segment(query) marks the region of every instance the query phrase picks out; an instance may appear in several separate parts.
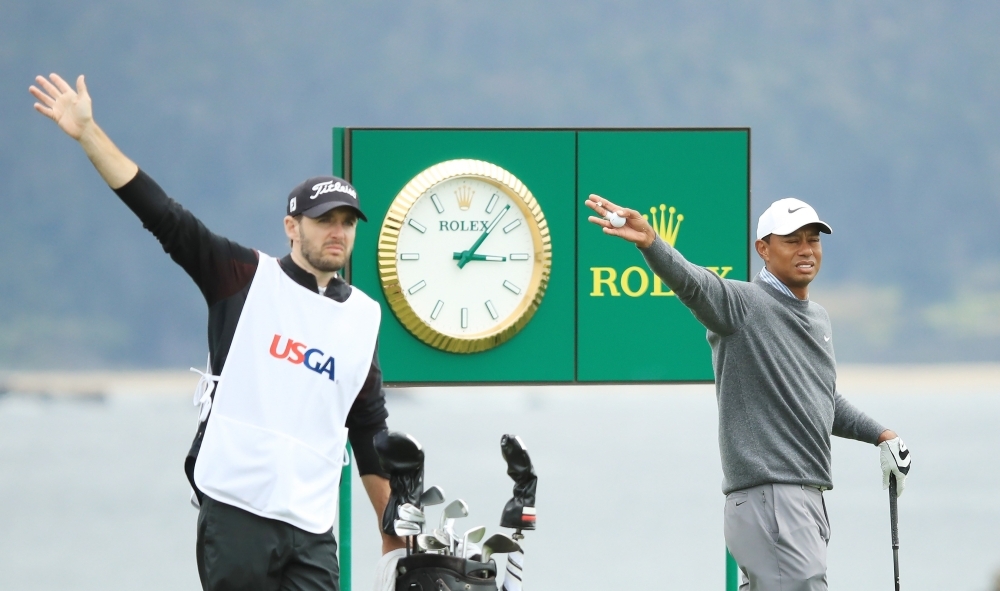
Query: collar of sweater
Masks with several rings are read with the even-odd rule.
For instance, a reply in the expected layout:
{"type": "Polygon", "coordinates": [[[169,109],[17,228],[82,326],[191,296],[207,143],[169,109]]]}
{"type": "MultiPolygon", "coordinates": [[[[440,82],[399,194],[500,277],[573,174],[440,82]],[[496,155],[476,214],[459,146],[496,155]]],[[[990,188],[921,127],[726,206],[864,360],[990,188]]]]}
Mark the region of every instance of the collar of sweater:
{"type": "Polygon", "coordinates": [[[783,283],[775,276],[764,267],[760,272],[755,279],[755,282],[768,288],[793,302],[801,304],[808,304],[809,299],[800,299],[783,283]]]}

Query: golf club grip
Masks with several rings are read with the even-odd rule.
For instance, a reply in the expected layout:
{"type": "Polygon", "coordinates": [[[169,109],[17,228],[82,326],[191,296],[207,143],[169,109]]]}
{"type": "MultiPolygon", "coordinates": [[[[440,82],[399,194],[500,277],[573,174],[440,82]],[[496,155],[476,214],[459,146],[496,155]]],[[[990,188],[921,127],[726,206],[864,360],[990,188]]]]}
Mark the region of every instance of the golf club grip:
{"type": "Polygon", "coordinates": [[[890,512],[892,545],[894,549],[899,547],[898,530],[897,490],[897,486],[895,474],[890,474],[889,491],[890,512]]]}
{"type": "Polygon", "coordinates": [[[898,521],[897,498],[897,484],[895,474],[890,474],[889,488],[891,535],[892,542],[895,591],[900,591],[900,583],[898,553],[899,544],[898,535],[898,521]]]}

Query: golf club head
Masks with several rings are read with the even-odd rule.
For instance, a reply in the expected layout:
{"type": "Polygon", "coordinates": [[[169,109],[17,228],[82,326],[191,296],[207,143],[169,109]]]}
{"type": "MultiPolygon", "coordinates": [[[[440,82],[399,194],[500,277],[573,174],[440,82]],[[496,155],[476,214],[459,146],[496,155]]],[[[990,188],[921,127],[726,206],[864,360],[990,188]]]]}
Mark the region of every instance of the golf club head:
{"type": "Polygon", "coordinates": [[[443,503],[446,497],[444,491],[439,486],[435,485],[426,489],[420,497],[419,502],[419,507],[423,508],[424,507],[436,505],[443,503]]]}
{"type": "Polygon", "coordinates": [[[465,558],[467,554],[467,549],[469,544],[479,542],[483,537],[486,530],[485,526],[478,526],[465,532],[461,539],[459,550],[455,554],[461,558],[465,558]]]}
{"type": "Polygon", "coordinates": [[[373,438],[373,443],[379,458],[380,467],[389,474],[390,488],[390,496],[381,520],[381,530],[387,534],[393,534],[393,522],[398,514],[398,508],[405,503],[418,504],[423,491],[424,452],[421,445],[411,436],[405,433],[389,431],[379,431],[373,438]]]}
{"type": "Polygon", "coordinates": [[[468,506],[463,499],[457,499],[446,506],[442,514],[442,527],[448,535],[452,543],[451,548],[451,554],[455,555],[457,549],[458,537],[455,533],[453,528],[455,519],[468,516],[468,506]]]}
{"type": "Polygon", "coordinates": [[[500,526],[520,530],[534,530],[536,521],[535,500],[537,484],[537,478],[523,440],[517,435],[504,434],[501,440],[501,449],[503,457],[508,466],[507,473],[514,481],[513,496],[505,506],[501,518],[500,526]]]}
{"type": "Polygon", "coordinates": [[[394,534],[401,537],[411,536],[420,534],[421,529],[419,524],[398,519],[394,521],[394,534]]]}
{"type": "Polygon", "coordinates": [[[490,557],[494,554],[500,554],[513,552],[522,550],[520,545],[509,536],[498,533],[489,537],[482,545],[482,557],[481,562],[485,563],[489,561],[490,557]]]}
{"type": "Polygon", "coordinates": [[[424,524],[426,520],[424,512],[419,509],[410,503],[402,504],[398,509],[398,515],[399,519],[420,524],[424,524]]]}
{"type": "Polygon", "coordinates": [[[436,552],[448,548],[448,545],[441,542],[435,535],[425,534],[419,534],[416,539],[418,547],[426,552],[436,552]]]}
{"type": "Polygon", "coordinates": [[[486,526],[480,526],[475,528],[471,529],[465,533],[466,542],[477,543],[482,540],[485,534],[486,530],[486,526]]]}
{"type": "Polygon", "coordinates": [[[463,500],[457,499],[444,508],[440,516],[440,529],[445,530],[450,519],[453,522],[455,518],[464,517],[468,515],[468,506],[463,500]]]}
{"type": "Polygon", "coordinates": [[[469,513],[469,508],[465,501],[461,499],[457,499],[446,506],[443,513],[443,516],[448,519],[454,519],[467,517],[469,513]]]}
{"type": "Polygon", "coordinates": [[[432,534],[435,539],[441,544],[442,549],[451,549],[451,540],[446,531],[439,529],[435,529],[432,534]]]}

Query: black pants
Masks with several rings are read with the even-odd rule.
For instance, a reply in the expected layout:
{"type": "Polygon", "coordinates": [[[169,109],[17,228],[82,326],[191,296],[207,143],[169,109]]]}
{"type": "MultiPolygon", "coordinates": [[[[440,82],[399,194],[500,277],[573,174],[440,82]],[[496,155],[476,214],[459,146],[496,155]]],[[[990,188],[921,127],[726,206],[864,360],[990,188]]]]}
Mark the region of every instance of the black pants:
{"type": "Polygon", "coordinates": [[[332,531],[321,534],[313,534],[286,523],[257,516],[238,508],[213,500],[205,495],[202,502],[197,525],[197,559],[201,583],[205,591],[339,591],[339,565],[336,554],[337,546],[332,531]]]}

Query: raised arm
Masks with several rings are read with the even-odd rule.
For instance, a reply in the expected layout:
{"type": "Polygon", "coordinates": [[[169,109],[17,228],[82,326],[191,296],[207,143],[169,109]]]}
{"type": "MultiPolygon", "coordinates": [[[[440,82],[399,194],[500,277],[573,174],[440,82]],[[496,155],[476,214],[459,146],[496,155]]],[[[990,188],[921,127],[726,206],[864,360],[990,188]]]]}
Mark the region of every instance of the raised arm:
{"type": "Polygon", "coordinates": [[[66,134],[77,140],[101,176],[158,240],[166,251],[192,278],[200,288],[209,306],[238,292],[252,279],[257,263],[257,255],[254,251],[211,232],[191,213],[167,196],[165,192],[132,161],[120,151],[93,120],[91,100],[82,75],[78,78],[75,92],[58,74],[51,74],[48,80],[40,75],[36,79],[37,85],[28,89],[37,100],[33,108],[57,123],[66,134]]]}
{"type": "Polygon", "coordinates": [[[37,111],[53,120],[65,133],[78,142],[98,172],[112,189],[119,189],[135,177],[138,171],[138,166],[122,153],[97,124],[93,118],[91,98],[87,90],[83,74],[78,77],[75,90],[57,74],[53,73],[48,78],[37,76],[35,82],[39,85],[29,87],[29,92],[38,100],[33,106],[37,111]]]}
{"type": "Polygon", "coordinates": [[[650,268],[676,295],[704,326],[715,333],[725,336],[733,333],[745,323],[747,312],[743,294],[735,282],[723,279],[712,271],[689,262],[675,249],[660,238],[645,218],[635,210],[621,207],[597,195],[590,195],[586,202],[587,206],[601,217],[591,216],[587,220],[602,228],[604,233],[636,244],[650,268]],[[606,216],[610,212],[623,219],[624,224],[616,228],[606,216]]]}

